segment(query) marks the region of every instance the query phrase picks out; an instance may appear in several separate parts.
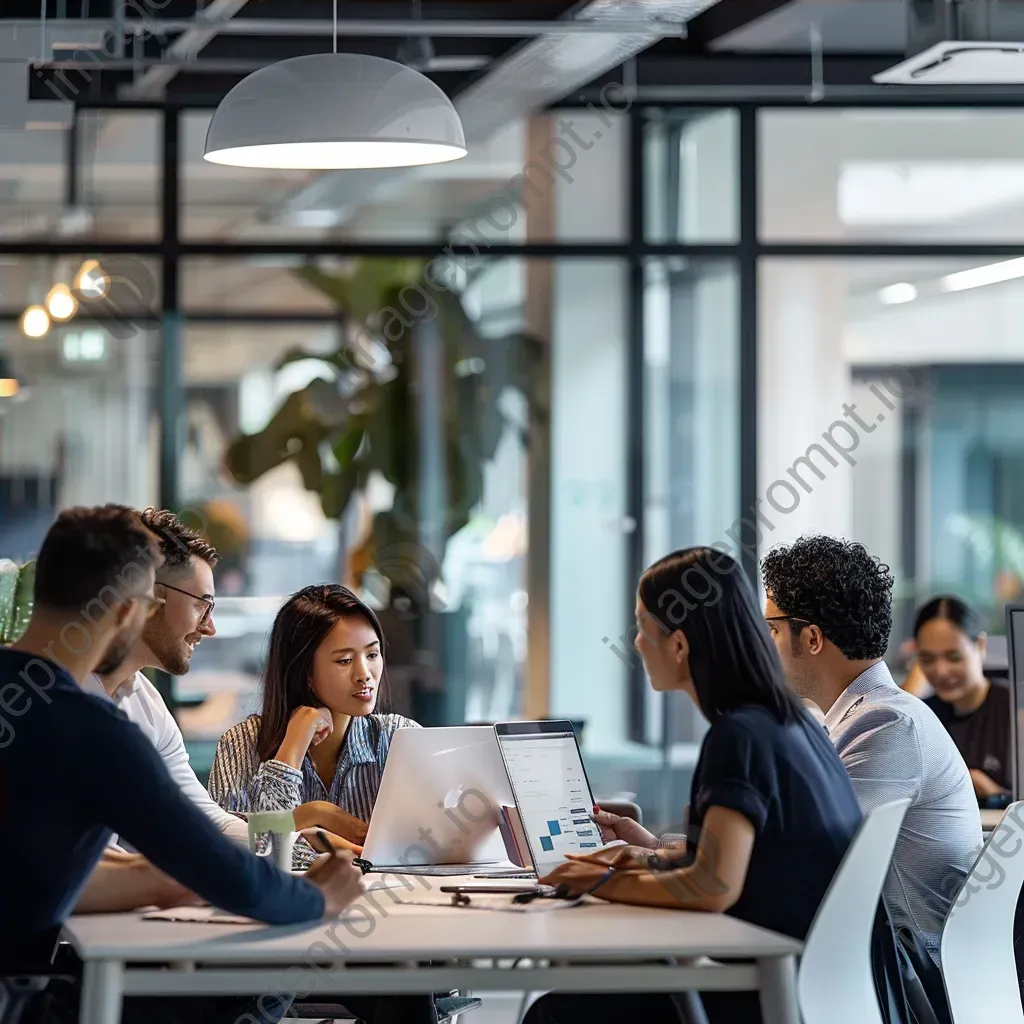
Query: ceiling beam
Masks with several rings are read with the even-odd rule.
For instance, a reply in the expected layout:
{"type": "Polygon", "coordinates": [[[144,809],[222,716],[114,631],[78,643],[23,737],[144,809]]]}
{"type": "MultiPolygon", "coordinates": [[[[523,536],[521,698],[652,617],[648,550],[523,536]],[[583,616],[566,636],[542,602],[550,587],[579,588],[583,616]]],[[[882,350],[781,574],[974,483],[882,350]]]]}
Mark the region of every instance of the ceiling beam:
{"type": "MultiPolygon", "coordinates": [[[[157,97],[164,94],[168,85],[178,73],[179,67],[173,64],[148,68],[133,85],[125,87],[122,94],[128,99],[144,99],[157,97]]],[[[191,61],[216,36],[219,29],[193,24],[168,47],[163,56],[172,60],[191,61]]],[[[248,0],[212,0],[205,9],[203,21],[223,24],[234,17],[246,4],[248,0]]],[[[160,22],[142,20],[134,38],[146,39],[160,22]]]]}
{"type": "MultiPolygon", "coordinates": [[[[338,19],[338,36],[402,37],[415,36],[459,37],[499,37],[524,38],[540,36],[655,33],[659,36],[685,36],[683,23],[657,18],[632,22],[623,20],[611,25],[598,21],[570,20],[500,21],[496,20],[412,19],[338,19]]],[[[195,19],[153,21],[126,19],[126,27],[134,31],[196,32],[200,31],[235,35],[280,36],[332,36],[334,29],[333,20],[305,18],[257,18],[231,19],[203,17],[195,19]]]]}
{"type": "Polygon", "coordinates": [[[701,52],[713,48],[716,41],[739,29],[796,1],[797,0],[722,0],[687,23],[688,49],[692,52],[701,52]]]}

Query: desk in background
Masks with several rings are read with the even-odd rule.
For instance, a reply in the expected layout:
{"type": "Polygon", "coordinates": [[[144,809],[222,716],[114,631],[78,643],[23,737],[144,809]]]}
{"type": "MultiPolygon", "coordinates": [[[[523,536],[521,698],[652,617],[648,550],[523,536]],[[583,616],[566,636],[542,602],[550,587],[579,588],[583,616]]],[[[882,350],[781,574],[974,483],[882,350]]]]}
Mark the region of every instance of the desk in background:
{"type": "Polygon", "coordinates": [[[980,811],[983,831],[989,832],[995,829],[1005,812],[1005,809],[983,809],[980,811]]]}
{"type": "MultiPolygon", "coordinates": [[[[760,990],[765,1024],[799,1024],[795,979],[799,942],[724,915],[640,908],[592,900],[580,907],[525,913],[392,903],[391,891],[373,894],[373,905],[349,920],[356,937],[335,920],[310,926],[276,927],[144,921],[139,914],[81,916],[70,919],[65,932],[85,964],[80,1024],[118,1024],[123,995],[256,995],[268,992],[296,992],[305,1000],[315,994],[422,993],[456,988],[474,991],[606,991],[760,990]],[[749,959],[754,963],[719,965],[699,962],[702,957],[749,959]],[[530,957],[534,966],[511,968],[497,961],[530,957]],[[340,954],[332,936],[346,947],[340,954]]],[[[407,899],[440,897],[435,888],[430,894],[398,892],[407,899]]]]}

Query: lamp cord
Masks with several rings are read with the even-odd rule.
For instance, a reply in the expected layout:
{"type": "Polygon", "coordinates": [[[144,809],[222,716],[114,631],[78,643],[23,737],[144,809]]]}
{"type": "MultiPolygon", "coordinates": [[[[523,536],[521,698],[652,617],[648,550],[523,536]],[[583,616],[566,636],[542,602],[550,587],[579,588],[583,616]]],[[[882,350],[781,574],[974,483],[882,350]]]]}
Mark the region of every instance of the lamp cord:
{"type": "Polygon", "coordinates": [[[338,0],[333,0],[333,52],[337,54],[338,24],[338,0]]]}

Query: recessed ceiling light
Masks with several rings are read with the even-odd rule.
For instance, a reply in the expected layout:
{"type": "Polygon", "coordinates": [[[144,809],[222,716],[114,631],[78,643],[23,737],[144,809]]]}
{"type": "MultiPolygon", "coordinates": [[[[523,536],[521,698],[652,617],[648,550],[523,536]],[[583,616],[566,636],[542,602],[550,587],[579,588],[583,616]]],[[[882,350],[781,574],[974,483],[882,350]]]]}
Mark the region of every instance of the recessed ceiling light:
{"type": "Polygon", "coordinates": [[[914,301],[918,296],[918,290],[915,285],[905,282],[900,282],[881,288],[878,293],[879,300],[884,304],[891,305],[908,303],[914,301]]]}

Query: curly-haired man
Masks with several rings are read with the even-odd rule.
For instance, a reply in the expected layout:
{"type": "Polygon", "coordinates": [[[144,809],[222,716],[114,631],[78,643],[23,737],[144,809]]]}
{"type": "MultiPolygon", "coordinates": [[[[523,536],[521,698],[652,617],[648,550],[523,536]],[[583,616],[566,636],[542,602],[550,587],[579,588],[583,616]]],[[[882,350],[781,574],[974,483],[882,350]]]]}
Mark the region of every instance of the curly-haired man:
{"type": "Polygon", "coordinates": [[[911,802],[898,837],[883,895],[894,928],[907,927],[920,935],[933,959],[937,961],[939,936],[947,911],[981,843],[980,814],[967,767],[945,729],[925,703],[896,686],[883,660],[892,626],[891,595],[894,580],[888,568],[859,544],[823,536],[810,536],[769,552],[762,565],[767,621],[791,684],[798,695],[813,702],[823,712],[825,726],[849,774],[863,811],[908,796],[911,802]]]}

